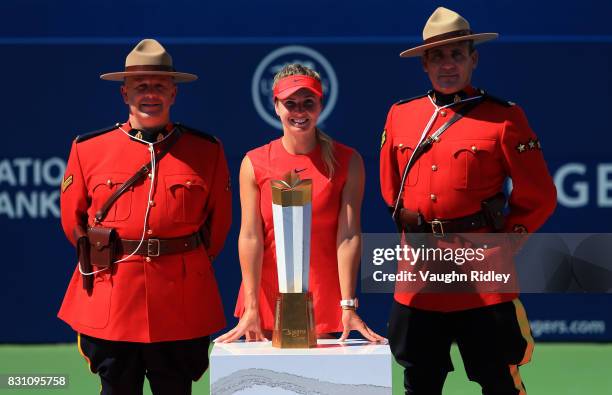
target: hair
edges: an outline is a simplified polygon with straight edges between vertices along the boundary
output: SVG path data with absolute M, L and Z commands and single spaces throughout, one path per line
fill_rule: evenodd
M 322 158 L 328 173 L 328 178 L 332 179 L 337 162 L 334 153 L 333 139 L 327 134 L 317 127 L 315 131 L 317 140 L 321 146 Z M 321 80 L 319 73 L 306 66 L 296 63 L 285 65 L 275 76 L 273 82 L 273 90 L 279 80 L 285 77 L 293 75 L 305 75 L 314 78 L 320 82 Z

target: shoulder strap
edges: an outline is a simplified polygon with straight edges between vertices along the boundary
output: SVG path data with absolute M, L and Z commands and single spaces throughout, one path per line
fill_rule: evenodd
M 84 134 L 78 135 L 75 139 L 77 143 L 79 143 L 90 139 L 106 133 L 111 131 L 117 129 L 120 124 L 116 123 L 114 125 Z
M 449 127 L 463 117 L 473 109 L 484 100 L 484 97 L 480 97 L 474 99 L 466 104 L 458 110 L 451 119 L 444 124 L 421 143 L 417 148 L 417 152 L 415 152 L 415 157 L 418 153 L 418 157 L 414 161 L 424 153 L 428 151 L 431 146 Z
M 394 219 L 397 214 L 400 198 L 402 194 L 407 176 L 410 170 L 421 156 L 429 150 L 435 141 L 452 125 L 466 115 L 483 101 L 484 96 L 480 96 L 467 103 L 458 110 L 450 120 L 445 123 L 438 129 L 418 145 L 410 159 L 406 165 L 402 174 L 402 179 L 400 185 L 400 189 L 396 198 L 393 213 Z
M 417 99 L 423 98 L 431 93 L 431 91 L 429 91 L 424 94 L 405 99 L 403 99 L 397 102 L 396 105 L 401 105 L 407 103 L 408 103 Z
M 95 221 L 98 223 L 103 221 L 109 210 L 117 199 L 134 184 L 142 178 L 145 177 L 152 167 L 149 161 L 141 166 L 137 172 L 124 183 L 113 193 L 96 213 L 95 216 Z M 155 159 L 157 163 L 164 157 L 179 139 L 181 135 L 180 129 L 176 128 L 166 143 L 164 148 L 157 154 Z
M 484 97 L 484 98 L 502 106 L 507 107 L 511 107 L 516 106 L 514 102 L 502 99 L 489 94 L 489 93 L 483 91 Z
M 219 140 L 214 136 L 210 134 L 191 127 L 182 123 L 177 122 L 176 124 L 183 132 L 191 134 L 209 141 L 210 142 L 215 144 L 219 144 Z

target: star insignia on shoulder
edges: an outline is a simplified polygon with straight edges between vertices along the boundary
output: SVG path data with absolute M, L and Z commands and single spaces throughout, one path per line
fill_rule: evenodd
M 531 138 L 527 141 L 523 142 L 519 142 L 517 146 L 515 148 L 518 152 L 519 153 L 523 153 L 527 151 L 537 150 L 541 150 L 541 144 L 538 138 Z

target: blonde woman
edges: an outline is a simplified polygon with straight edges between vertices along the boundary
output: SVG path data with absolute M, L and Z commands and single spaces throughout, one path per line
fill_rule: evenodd
M 216 340 L 220 342 L 231 342 L 245 336 L 247 341 L 260 341 L 269 338 L 274 325 L 274 310 L 278 289 L 270 181 L 292 171 L 298 172 L 301 179 L 313 179 L 311 254 L 309 288 L 313 294 L 316 330 L 319 337 L 329 337 L 329 333 L 342 332 L 340 340 L 346 340 L 351 330 L 357 330 L 369 341 L 385 340 L 369 328 L 356 313 L 355 285 L 361 249 L 360 214 L 364 185 L 364 167 L 360 155 L 353 149 L 334 141 L 316 126 L 322 107 L 322 89 L 319 74 L 301 64 L 289 64 L 276 74 L 273 87 L 275 110 L 283 125 L 283 136 L 263 146 L 248 152 L 240 167 L 240 192 L 242 219 L 239 240 L 239 255 L 243 280 L 234 314 L 241 319 L 236 327 Z

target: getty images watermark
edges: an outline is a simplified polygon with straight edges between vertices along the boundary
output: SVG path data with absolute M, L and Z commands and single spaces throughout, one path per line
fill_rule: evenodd
M 453 248 L 427 247 L 423 244 L 415 248 L 405 244 L 399 244 L 392 248 L 375 248 L 372 252 L 372 264 L 376 266 L 397 262 L 401 262 L 408 266 L 409 271 L 405 269 L 395 273 L 386 273 L 382 270 L 376 270 L 373 274 L 374 281 L 402 281 L 415 282 L 419 281 L 430 282 L 441 282 L 448 284 L 455 282 L 466 282 L 501 281 L 505 284 L 509 282 L 511 273 L 497 273 L 491 270 L 471 270 L 467 273 L 454 270 L 446 272 L 432 269 L 422 263 L 446 264 L 461 266 L 465 264 L 484 264 L 488 253 L 486 245 L 480 248 L 460 247 Z M 420 269 L 412 270 L 417 264 Z
M 435 235 L 431 234 L 375 234 L 363 234 L 362 266 L 361 275 L 363 292 L 378 293 L 398 292 L 471 293 L 517 293 L 612 292 L 612 234 L 524 234 L 480 233 Z

